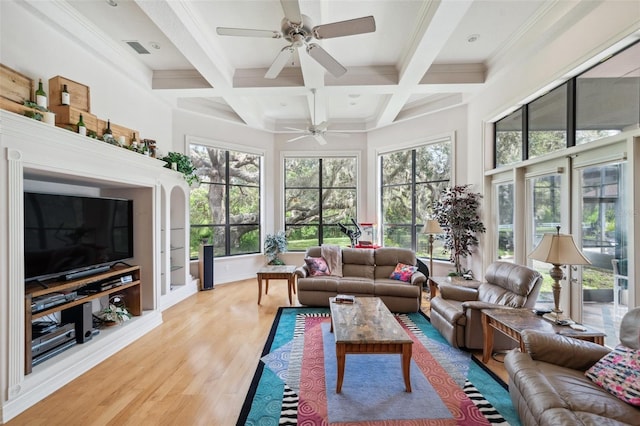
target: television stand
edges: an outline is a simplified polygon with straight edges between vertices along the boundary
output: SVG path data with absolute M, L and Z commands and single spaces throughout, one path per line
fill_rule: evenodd
M 64 279 L 67 281 L 73 280 L 81 278 L 92 275 L 97 274 L 103 273 L 108 271 L 111 269 L 110 265 L 105 265 L 83 270 L 74 272 L 64 275 Z
M 43 289 L 35 282 L 27 283 L 25 290 L 25 374 L 31 374 L 33 365 L 32 340 L 32 321 L 71 308 L 102 297 L 108 298 L 113 294 L 121 294 L 125 300 L 128 311 L 134 316 L 142 316 L 141 283 L 141 275 L 139 266 L 122 267 L 118 266 L 112 268 L 108 266 L 106 272 L 96 273 L 96 269 L 91 270 L 91 276 L 55 282 L 51 282 Z M 34 312 L 33 299 L 40 296 L 49 295 L 54 293 L 79 294 L 67 301 Z M 101 287 L 103 283 L 108 285 Z

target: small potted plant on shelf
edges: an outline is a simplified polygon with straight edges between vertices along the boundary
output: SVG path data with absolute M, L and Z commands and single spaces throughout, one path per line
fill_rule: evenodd
M 264 253 L 268 261 L 268 265 L 284 265 L 285 263 L 280 259 L 279 259 L 278 255 L 287 251 L 287 242 L 286 235 L 284 231 L 280 231 L 274 234 L 269 234 L 265 237 L 264 248 Z
M 195 183 L 199 183 L 199 178 L 196 174 L 196 169 L 191 160 L 187 155 L 181 153 L 175 152 L 170 152 L 165 156 L 160 159 L 166 162 L 165 167 L 175 170 L 183 174 L 185 179 L 190 186 Z
M 472 248 L 478 245 L 477 233 L 484 233 L 486 229 L 481 220 L 478 211 L 482 194 L 472 192 L 469 185 L 459 185 L 452 187 L 445 188 L 441 196 L 434 204 L 434 210 L 435 218 L 445 231 L 444 248 L 450 251 L 450 260 L 455 266 L 455 272 L 448 274 L 458 276 L 471 276 L 469 270 L 465 270 L 461 265 L 461 261 L 472 253 Z
M 110 326 L 119 324 L 128 321 L 132 316 L 125 306 L 123 296 L 117 295 L 109 298 L 107 305 L 101 310 L 97 316 L 105 325 Z

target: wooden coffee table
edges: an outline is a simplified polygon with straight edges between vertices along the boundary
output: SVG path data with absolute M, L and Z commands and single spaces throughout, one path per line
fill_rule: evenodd
M 354 304 L 345 304 L 335 303 L 334 298 L 330 298 L 331 322 L 331 329 L 334 333 L 336 342 L 337 376 L 336 393 L 340 393 L 343 381 L 346 358 L 346 354 L 402 354 L 401 363 L 406 391 L 411 393 L 410 374 L 410 367 L 413 341 L 379 297 L 357 297 Z
M 259 269 L 257 273 L 258 289 L 258 305 L 260 305 L 262 293 L 262 281 L 266 280 L 265 294 L 268 294 L 269 284 L 269 280 L 286 280 L 287 282 L 289 304 L 292 305 L 292 292 L 296 293 L 295 284 L 295 271 L 296 267 L 292 265 L 276 265 L 272 266 L 266 266 Z
M 574 330 L 568 326 L 563 326 L 557 325 L 537 315 L 531 309 L 482 309 L 482 323 L 484 336 L 483 347 L 483 363 L 488 362 L 493 350 L 493 339 L 494 329 L 500 331 L 519 343 L 520 349 L 523 352 L 527 351 L 521 338 L 521 332 L 528 329 L 546 333 L 559 334 L 569 337 L 593 342 L 604 346 L 604 338 L 606 334 L 588 327 L 585 331 Z

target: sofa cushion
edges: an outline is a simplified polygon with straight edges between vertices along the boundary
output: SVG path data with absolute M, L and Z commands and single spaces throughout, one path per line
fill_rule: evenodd
M 326 262 L 322 257 L 308 257 L 304 259 L 304 260 L 309 270 L 309 276 L 323 276 L 330 275 L 330 271 Z
M 636 406 L 640 406 L 640 350 L 636 350 L 620 345 L 586 371 L 585 375 L 595 383 L 603 388 L 616 397 L 628 403 Z
M 373 280 L 363 277 L 344 277 L 339 280 L 337 287 L 338 293 L 343 294 L 365 294 L 374 295 L 374 285 Z
M 326 276 L 320 276 L 316 277 L 313 277 L 298 279 L 297 284 L 297 291 L 309 291 L 311 292 L 318 291 L 336 293 L 338 292 L 338 283 L 340 279 L 335 277 Z
M 376 267 L 375 272 L 375 279 L 388 278 L 395 269 L 396 265 L 399 263 L 410 265 L 417 265 L 415 254 L 412 250 L 404 248 L 383 247 L 374 250 L 375 262 Z
M 409 265 L 402 263 L 398 263 L 395 268 L 393 272 L 389 276 L 390 279 L 395 280 L 406 282 L 410 282 L 412 274 L 417 270 L 417 266 Z
M 409 297 L 419 298 L 420 296 L 421 287 L 405 283 L 390 279 L 387 280 L 383 279 L 375 280 L 375 288 L 374 292 L 375 296 L 386 296 Z

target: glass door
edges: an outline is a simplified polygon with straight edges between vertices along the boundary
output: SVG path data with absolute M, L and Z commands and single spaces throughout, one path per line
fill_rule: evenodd
M 555 233 L 559 225 L 562 233 L 567 233 L 566 223 L 570 220 L 568 216 L 567 199 L 563 195 L 563 186 L 566 180 L 559 170 L 552 173 L 527 176 L 527 191 L 528 229 L 526 253 L 531 253 L 536 246 L 540 243 L 545 233 Z M 539 308 L 553 309 L 554 305 L 552 289 L 553 281 L 549 275 L 549 271 L 553 265 L 539 261 L 526 258 L 530 266 L 540 272 L 544 278 L 537 304 Z M 561 283 L 562 288 L 559 308 L 568 314 L 569 300 L 565 279 Z
M 577 283 L 581 291 L 581 310 L 579 314 L 583 323 L 606 333 L 606 345 L 613 347 L 619 342 L 618 332 L 621 318 L 628 310 L 627 249 L 627 217 L 625 213 L 629 209 L 626 185 L 627 161 L 616 161 L 608 163 L 583 166 L 576 165 L 574 170 L 575 182 L 579 186 L 574 193 L 580 195 L 576 202 L 581 231 L 581 248 L 586 257 L 591 261 L 591 265 L 583 267 Z

